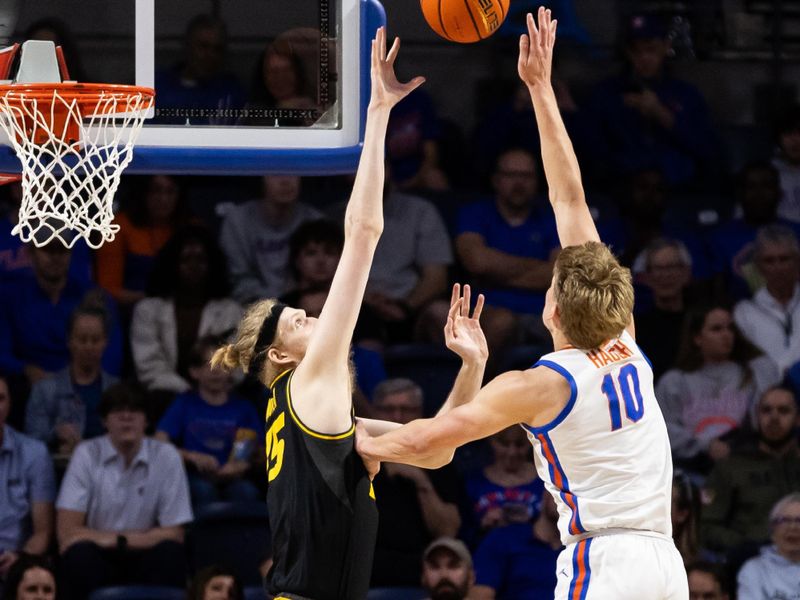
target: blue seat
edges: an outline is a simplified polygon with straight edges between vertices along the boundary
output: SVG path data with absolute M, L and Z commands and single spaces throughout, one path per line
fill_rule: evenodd
M 386 587 L 384 588 L 376 588 L 370 589 L 367 595 L 367 600 L 423 600 L 429 596 L 423 588 L 397 587 Z
M 89 596 L 89 600 L 185 600 L 186 596 L 186 591 L 180 588 L 176 588 L 153 586 L 118 586 L 103 588 L 96 590 Z
M 190 567 L 193 572 L 214 564 L 224 565 L 231 569 L 238 575 L 245 586 L 259 586 L 263 583 L 258 567 L 271 553 L 270 534 L 267 508 L 265 502 L 249 502 L 243 503 L 221 502 L 208 505 L 197 510 L 194 521 L 189 528 L 187 534 L 187 549 Z
M 267 596 L 263 586 L 249 586 L 244 589 L 244 600 L 267 600 L 268 596 Z
M 387 373 L 391 378 L 400 377 L 407 378 L 413 381 L 422 388 L 424 396 L 424 411 L 426 415 L 433 415 L 445 401 L 450 391 L 461 364 L 461 360 L 452 352 L 445 347 L 431 344 L 414 343 L 391 346 L 386 349 L 384 356 L 384 361 Z

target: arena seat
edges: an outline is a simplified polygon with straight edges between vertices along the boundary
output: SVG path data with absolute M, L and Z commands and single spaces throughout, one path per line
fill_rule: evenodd
M 196 510 L 195 519 L 187 531 L 187 551 L 190 568 L 193 573 L 205 567 L 216 564 L 224 565 L 233 570 L 241 579 L 245 586 L 261 586 L 262 580 L 258 567 L 270 554 L 270 533 L 266 503 L 259 502 L 235 503 L 230 501 L 210 504 Z
M 180 588 L 176 588 L 153 586 L 117 586 L 103 588 L 96 590 L 90 595 L 88 600 L 185 600 L 186 596 L 186 591 Z
M 244 600 L 266 600 L 268 597 L 263 587 L 261 586 L 249 586 L 244 589 Z
M 429 596 L 423 588 L 399 587 L 386 587 L 384 588 L 376 588 L 370 589 L 367 596 L 367 600 L 423 600 Z

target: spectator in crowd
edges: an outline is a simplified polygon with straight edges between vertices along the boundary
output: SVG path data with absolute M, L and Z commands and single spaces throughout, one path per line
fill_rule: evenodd
M 781 378 L 775 365 L 742 337 L 735 325 L 728 309 L 720 305 L 692 308 L 687 314 L 675 367 L 663 375 L 656 387 L 656 394 L 662 409 L 669 433 L 675 463 L 691 471 L 706 473 L 713 463 L 730 455 L 730 439 L 747 421 L 757 399 L 765 390 L 779 382 Z
M 749 299 L 740 301 L 735 307 L 734 316 L 737 325 L 746 338 L 774 361 L 783 373 L 800 360 L 800 267 L 800 245 L 796 236 L 789 228 L 778 224 L 759 229 L 754 246 L 754 264 L 765 284 Z
M 182 526 L 192 520 L 186 474 L 179 454 L 170 444 L 145 437 L 146 416 L 143 396 L 134 388 L 118 383 L 103 394 L 100 409 L 108 434 L 79 444 L 74 452 L 63 480 L 57 503 L 57 534 L 64 576 L 65 598 L 69 600 L 86 599 L 94 589 L 110 585 L 133 584 L 185 587 L 185 564 Z
M 468 549 L 462 541 L 449 537 L 439 537 L 428 545 L 422 556 L 422 571 L 421 582 L 424 589 L 428 594 L 428 600 L 466 600 L 471 597 L 470 591 L 475 579 L 472 558 Z
M 89 287 L 68 278 L 71 255 L 71 251 L 56 239 L 43 247 L 29 246 L 33 264 L 34 276 L 0 287 L 0 371 L 13 375 L 23 375 L 31 385 L 48 375 L 66 367 L 70 360 L 67 339 L 69 318 L 76 307 L 86 300 Z M 113 311 L 109 342 L 103 357 L 103 368 L 114 375 L 119 374 L 122 360 L 122 334 Z M 112 306 L 102 293 L 91 292 L 97 302 L 104 301 L 111 311 Z
M 538 476 L 532 461 L 531 446 L 524 430 L 516 425 L 494 434 L 490 439 L 490 443 L 493 459 L 491 463 L 479 471 L 465 478 L 466 499 L 469 504 L 466 539 L 474 544 L 492 528 L 517 523 L 529 523 L 537 516 L 544 492 L 543 482 Z
M 339 261 L 344 242 L 344 234 L 340 225 L 329 219 L 318 219 L 305 222 L 298 227 L 289 238 L 289 268 L 292 280 L 291 291 L 283 296 L 283 301 L 294 307 L 294 300 L 305 292 L 315 290 L 325 290 L 329 288 Z
M 154 175 L 145 177 L 134 177 L 128 205 L 116 214 L 115 222 L 121 227 L 113 241 L 103 244 L 97 251 L 97 279 L 100 286 L 107 290 L 123 308 L 131 310 L 134 304 L 145 297 L 145 289 L 156 255 L 173 234 L 176 228 L 185 221 L 185 202 L 181 188 L 176 178 L 168 175 Z
M 699 557 L 698 528 L 701 508 L 699 492 L 689 476 L 680 470 L 675 472 L 673 479 L 671 517 L 674 542 L 684 561 L 687 565 L 695 561 Z
M 598 229 L 619 257 L 623 264 L 631 268 L 636 283 L 640 282 L 646 266 L 645 260 L 647 247 L 657 239 L 665 237 L 680 240 L 686 247 L 692 259 L 692 277 L 696 282 L 707 281 L 712 274 L 707 248 L 702 240 L 682 222 L 667 217 L 667 209 L 669 198 L 663 173 L 656 168 L 644 168 L 631 174 L 621 182 L 622 188 L 620 192 L 620 215 L 618 220 L 613 218 L 598 222 Z
M 592 151 L 591 161 L 603 165 L 604 169 L 593 169 L 594 173 L 605 171 L 608 181 L 654 166 L 664 174 L 670 186 L 683 186 L 692 184 L 714 172 L 717 143 L 705 101 L 695 87 L 670 75 L 665 65 L 670 48 L 666 28 L 656 15 L 634 15 L 628 22 L 625 31 L 624 57 L 627 64 L 623 73 L 601 82 L 591 95 L 588 106 L 590 129 L 586 133 L 592 139 L 582 145 Z
M 637 329 L 637 343 L 651 360 L 655 381 L 673 365 L 679 348 L 681 328 L 687 309 L 686 296 L 691 277 L 692 258 L 684 243 L 679 240 L 671 238 L 657 238 L 650 243 L 644 251 L 645 265 L 642 277 L 643 283 L 650 289 L 652 297 L 652 307 L 636 316 L 635 321 Z
M 788 388 L 772 387 L 762 394 L 756 407 L 757 437 L 755 444 L 734 449 L 730 457 L 717 463 L 706 482 L 703 494 L 704 504 L 701 521 L 701 535 L 704 546 L 721 553 L 752 554 L 759 545 L 767 541 L 769 533 L 768 514 L 774 503 L 787 494 L 800 492 L 800 451 L 798 447 L 797 428 L 800 424 L 800 416 L 795 396 Z
M 244 591 L 242 583 L 233 571 L 219 565 L 212 565 L 201 570 L 195 575 L 190 584 L 186 600 L 244 600 Z
M 26 554 L 20 556 L 8 572 L 4 587 L 0 581 L 0 596 L 4 600 L 56 600 L 56 584 L 54 572 L 49 560 L 44 557 Z
M 215 338 L 201 338 L 192 349 L 189 372 L 197 387 L 177 396 L 157 425 L 155 438 L 175 444 L 187 467 L 189 484 L 193 505 L 197 507 L 223 499 L 229 501 L 256 501 L 260 495 L 258 489 L 246 477 L 264 434 L 264 427 L 253 405 L 248 401 L 230 394 L 231 378 L 228 372 L 210 367 L 210 359 L 220 342 Z
M 197 225 L 189 225 L 177 231 L 161 250 L 154 263 L 147 289 L 147 297 L 139 302 L 134 309 L 131 330 L 131 347 L 138 380 L 150 391 L 166 392 L 165 396 L 186 391 L 191 387 L 189 380 L 189 366 L 192 349 L 198 339 L 208 336 L 224 336 L 234 331 L 242 314 L 242 307 L 228 296 L 230 289 L 225 257 L 215 239 L 207 229 Z
M 29 25 L 23 35 L 23 40 L 38 40 L 51 41 L 57 46 L 61 47 L 66 65 L 71 79 L 80 82 L 86 82 L 90 81 L 84 69 L 78 46 L 73 34 L 65 23 L 59 19 L 52 17 L 45 17 L 34 22 Z
M 393 111 L 387 128 L 386 141 L 386 154 L 389 165 L 388 177 L 400 190 L 421 190 L 442 191 L 449 188 L 449 182 L 441 167 L 438 141 L 441 135 L 440 123 L 432 98 L 419 87 L 397 104 Z
M 773 544 L 762 548 L 759 556 L 747 561 L 737 575 L 737 596 L 739 600 L 755 600 L 797 597 L 798 587 L 800 580 L 800 493 L 793 493 L 784 497 L 776 503 L 770 514 L 771 537 Z
M 0 581 L 9 577 L 9 571 L 18 559 L 21 552 L 38 555 L 45 554 L 49 549 L 53 532 L 53 503 L 56 492 L 55 476 L 51 460 L 43 443 L 20 433 L 7 424 L 11 401 L 7 381 L 0 376 Z
M 536 158 L 526 149 L 508 149 L 499 156 L 492 177 L 495 198 L 464 207 L 459 214 L 455 247 L 460 260 L 476 289 L 486 296 L 486 305 L 482 317 L 491 356 L 496 360 L 501 349 L 514 342 L 521 343 L 526 336 L 539 340 L 550 339 L 541 321 L 545 292 L 552 280 L 552 261 L 559 246 L 553 213 L 537 196 L 539 188 L 539 173 Z
M 310 47 L 319 52 L 320 44 L 318 31 L 302 28 L 286 32 L 269 44 L 260 55 L 253 70 L 249 98 L 246 106 L 250 115 L 239 120 L 240 124 L 258 125 L 307 126 L 316 121 L 320 107 L 317 101 L 317 93 L 312 84 L 306 59 L 313 64 L 319 65 L 319 56 L 306 55 L 303 50 Z M 292 109 L 312 111 L 306 116 L 275 114 L 272 109 Z
M 8 201 L 7 211 L 0 219 L 0 283 L 6 283 L 33 275 L 32 260 L 29 247 L 18 235 L 12 234 L 12 230 L 19 223 L 19 212 L 22 200 L 22 188 L 20 182 L 11 182 L 1 187 L 0 192 Z M 91 284 L 94 259 L 88 246 L 82 239 L 75 242 L 73 246 L 69 272 L 69 278 L 87 286 Z
M 157 69 L 155 77 L 155 88 L 159 98 L 159 109 L 176 109 L 188 111 L 194 109 L 239 109 L 244 103 L 244 91 L 235 76 L 227 70 L 225 64 L 228 40 L 226 24 L 219 17 L 205 14 L 198 14 L 188 22 L 185 34 L 185 54 L 182 61 L 167 69 Z M 193 121 L 200 123 L 225 124 L 219 116 L 210 116 Z M 185 124 L 189 112 L 184 115 L 177 115 L 158 120 Z
M 781 120 L 778 127 L 778 142 L 779 154 L 772 162 L 779 172 L 782 195 L 778 208 L 778 215 L 785 220 L 795 223 L 800 223 L 800 105 L 794 105 Z
M 753 246 L 759 229 L 768 225 L 785 224 L 800 234 L 800 223 L 792 223 L 779 218 L 777 212 L 780 195 L 779 175 L 774 166 L 765 161 L 756 161 L 748 164 L 740 171 L 735 180 L 735 190 L 741 214 L 715 228 L 710 235 L 709 246 L 712 250 L 715 273 L 728 279 L 727 286 L 733 297 L 740 298 L 748 296 L 764 284 L 753 263 Z
M 266 297 L 278 297 L 288 290 L 289 281 L 288 272 L 289 237 L 305 221 L 321 217 L 317 210 L 299 201 L 301 182 L 300 177 L 287 175 L 272 175 L 263 177 L 263 197 L 234 207 L 227 213 L 221 229 L 220 244 L 227 258 L 233 285 L 233 297 L 243 304 Z
M 701 561 L 697 561 L 687 566 L 687 571 L 689 587 L 689 600 L 729 600 L 729 596 L 725 577 L 718 566 L 712 563 Z
M 385 463 L 373 481 L 379 512 L 382 516 L 379 522 L 371 585 L 375 587 L 417 585 L 420 580 L 421 557 L 427 544 L 441 536 L 454 537 L 461 524 L 458 508 L 460 484 L 455 468 L 449 465 L 437 470 L 426 470 L 403 464 Z M 421 388 L 410 380 L 397 378 L 384 381 L 374 391 L 375 418 L 404 424 L 423 416 L 423 394 Z
M 70 356 L 69 365 L 64 369 L 34 383 L 26 409 L 25 429 L 27 434 L 44 442 L 59 454 L 70 455 L 80 440 L 103 435 L 104 428 L 98 411 L 102 392 L 118 380 L 102 369 L 102 357 L 107 345 L 109 330 L 109 315 L 102 305 L 84 302 L 74 310 L 69 320 L 67 341 Z
M 415 340 L 439 343 L 445 342 L 442 332 L 450 304 L 445 297 L 448 287 L 448 268 L 453 262 L 451 242 L 440 214 L 431 202 L 393 190 L 390 185 L 384 195 L 384 228 L 375 253 L 364 302 L 382 322 L 387 331 L 388 343 L 394 343 Z
M 476 584 L 471 599 L 476 600 L 526 600 L 536 598 L 548 598 L 553 595 L 556 585 L 556 562 L 562 546 L 557 525 L 558 511 L 551 495 L 547 493 L 543 496 L 541 509 L 535 521 L 499 527 L 489 532 L 475 553 Z

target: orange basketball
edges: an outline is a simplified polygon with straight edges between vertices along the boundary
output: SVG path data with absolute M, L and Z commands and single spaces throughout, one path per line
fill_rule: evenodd
M 461 43 L 473 43 L 489 37 L 500 27 L 507 15 L 510 0 L 420 0 L 421 8 L 425 19 L 431 28 L 440 36 L 450 41 Z

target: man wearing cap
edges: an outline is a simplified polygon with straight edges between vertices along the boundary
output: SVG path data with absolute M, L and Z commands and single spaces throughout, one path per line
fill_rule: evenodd
M 423 554 L 422 585 L 429 595 L 428 600 L 463 600 L 467 598 L 475 579 L 471 554 L 462 541 L 448 537 L 440 537 L 432 542 L 425 550 Z
M 111 585 L 139 584 L 181 587 L 186 583 L 183 544 L 183 525 L 192 520 L 187 480 L 182 461 L 176 449 L 170 444 L 145 437 L 146 417 L 143 397 L 138 391 L 123 384 L 115 384 L 103 393 L 100 410 L 108 434 L 81 443 L 76 447 L 64 478 L 57 502 L 57 534 L 64 575 L 64 598 L 74 600 L 87 598 L 94 589 Z
M 671 186 L 683 186 L 698 183 L 719 152 L 705 100 L 695 87 L 670 75 L 664 67 L 670 48 L 665 25 L 653 15 L 636 15 L 629 20 L 625 28 L 624 44 L 625 70 L 622 74 L 601 82 L 591 96 L 585 121 L 587 139 L 581 140 L 591 154 L 595 176 L 604 178 L 607 184 L 614 184 L 618 178 L 647 168 L 654 168 L 662 172 Z

